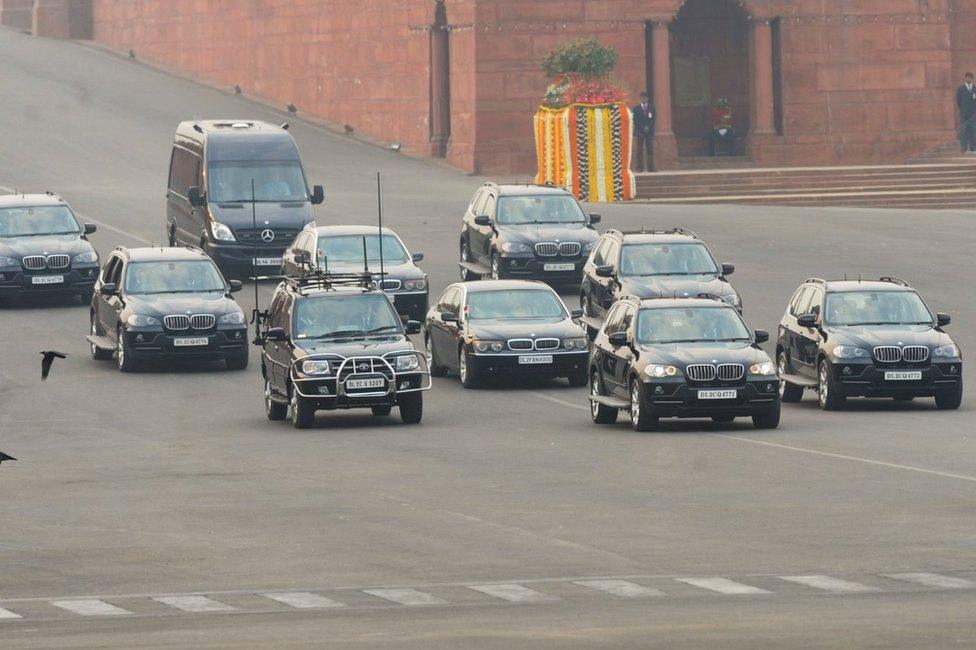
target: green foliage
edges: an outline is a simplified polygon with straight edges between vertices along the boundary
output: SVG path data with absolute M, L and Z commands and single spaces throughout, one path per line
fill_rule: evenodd
M 549 79 L 562 75 L 575 73 L 587 77 L 601 76 L 609 73 L 616 65 L 618 56 L 616 51 L 611 47 L 603 47 L 596 39 L 579 39 L 565 44 L 555 49 L 544 57 L 541 67 Z

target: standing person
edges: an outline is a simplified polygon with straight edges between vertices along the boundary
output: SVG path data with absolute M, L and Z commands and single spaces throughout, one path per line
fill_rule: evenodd
M 969 72 L 965 74 L 964 84 L 957 89 L 956 102 L 960 115 L 960 142 L 962 152 L 976 151 L 976 86 L 974 86 L 974 74 Z
M 653 142 L 656 118 L 655 106 L 649 101 L 649 94 L 643 91 L 640 95 L 640 103 L 632 108 L 637 149 L 635 172 L 654 171 L 653 148 Z
M 727 99 L 723 97 L 718 100 L 715 107 L 711 110 L 711 124 L 712 128 L 708 135 L 708 143 L 709 155 L 713 157 L 717 155 L 717 144 L 719 140 L 723 140 L 727 142 L 729 155 L 734 155 L 736 135 L 733 126 L 733 113 L 731 108 Z

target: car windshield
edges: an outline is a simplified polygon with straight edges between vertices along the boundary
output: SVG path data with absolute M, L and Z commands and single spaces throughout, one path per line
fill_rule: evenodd
M 518 225 L 542 223 L 551 224 L 584 224 L 586 215 L 574 197 L 567 195 L 541 195 L 539 196 L 503 196 L 498 200 L 497 215 L 497 223 L 504 225 Z
M 689 342 L 716 342 L 751 341 L 750 333 L 736 311 L 729 307 L 699 307 L 695 308 L 653 308 L 640 310 L 637 325 L 637 339 L 639 343 L 650 344 L 659 344 Z
M 393 308 L 388 297 L 382 294 L 358 294 L 360 295 L 315 297 L 300 299 L 295 307 L 294 320 L 294 331 L 296 339 L 309 339 L 347 337 L 386 333 L 399 333 L 401 329 L 400 319 Z
M 549 290 L 506 290 L 469 293 L 465 310 L 468 320 L 509 319 L 562 319 L 566 317 L 566 311 L 560 299 Z
M 80 230 L 79 225 L 71 211 L 65 206 L 29 206 L 25 207 L 0 208 L 0 237 L 15 237 L 60 234 L 78 234 Z
M 225 291 L 226 287 L 222 276 L 213 263 L 208 260 L 187 260 L 183 261 L 166 261 L 136 262 L 129 264 L 125 277 L 125 288 L 127 293 L 136 294 L 189 293 Z
M 911 291 L 853 291 L 851 292 L 828 293 L 826 300 L 825 324 L 838 326 L 875 325 L 933 324 L 933 317 L 918 294 Z
M 318 260 L 321 265 L 323 256 L 328 263 L 343 264 L 355 263 L 361 265 L 363 261 L 363 242 L 365 238 L 367 261 L 378 266 L 380 259 L 380 235 L 369 235 L 367 236 L 320 236 L 318 240 Z M 382 252 L 384 264 L 404 264 L 408 259 L 407 253 L 398 239 L 391 235 L 382 235 Z
M 632 244 L 623 246 L 619 270 L 621 276 L 683 275 L 717 274 L 718 270 L 713 259 L 705 246 L 699 243 L 692 244 Z
M 306 181 L 299 161 L 216 161 L 209 164 L 208 181 L 209 200 L 213 202 L 250 202 L 252 195 L 251 183 L 254 179 L 254 197 L 257 202 L 308 201 Z

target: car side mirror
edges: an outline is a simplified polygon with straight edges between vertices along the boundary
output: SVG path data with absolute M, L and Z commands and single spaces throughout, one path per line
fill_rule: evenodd
M 205 206 L 206 200 L 205 192 L 201 191 L 200 187 L 196 186 L 190 186 L 187 191 L 187 197 L 190 204 L 195 207 Z
M 97 225 L 90 223 L 84 223 L 84 234 L 87 235 L 94 234 L 97 230 Z
M 229 282 L 229 293 L 235 293 L 241 291 L 243 287 L 242 281 L 234 279 L 230 279 Z
M 755 344 L 760 344 L 764 343 L 768 341 L 770 336 L 768 331 L 759 329 L 756 329 L 754 333 Z
M 598 277 L 609 278 L 613 277 L 614 269 L 613 265 L 602 265 L 595 268 L 595 273 Z
M 452 312 L 444 311 L 440 313 L 441 322 L 448 323 L 455 323 L 459 322 L 458 316 Z
M 609 335 L 608 339 L 611 345 L 615 347 L 619 347 L 624 346 L 628 344 L 628 332 L 615 332 Z
M 735 270 L 735 266 L 732 264 L 723 263 L 721 266 L 721 271 L 723 276 L 727 276 L 733 274 Z
M 417 262 L 423 261 L 424 257 L 424 253 L 421 252 L 417 252 L 412 254 L 412 261 L 416 263 Z
M 321 185 L 315 185 L 312 192 L 311 199 L 311 203 L 316 205 L 320 204 L 324 202 L 324 187 Z
M 949 325 L 951 322 L 951 318 L 949 314 L 945 313 L 937 313 L 937 323 L 939 327 L 943 327 Z
M 406 320 L 405 331 L 408 335 L 420 333 L 421 329 L 421 322 L 414 320 Z
M 584 316 L 584 310 L 579 308 L 571 310 L 570 315 L 573 320 L 578 320 Z
M 817 324 L 817 315 L 812 313 L 800 315 L 797 319 L 797 324 L 802 327 L 809 328 L 814 328 Z
M 274 327 L 268 329 L 263 336 L 264 340 L 269 341 L 285 341 L 287 338 L 286 334 L 283 328 L 279 327 Z
M 99 291 L 100 295 L 109 296 L 117 294 L 117 285 L 114 283 L 105 283 L 100 286 Z
M 600 214 L 592 213 L 589 216 L 589 222 L 591 225 L 599 223 L 602 221 L 602 217 Z
M 480 226 L 490 226 L 492 222 L 491 223 L 491 218 L 487 215 L 477 215 L 474 220 L 475 225 Z

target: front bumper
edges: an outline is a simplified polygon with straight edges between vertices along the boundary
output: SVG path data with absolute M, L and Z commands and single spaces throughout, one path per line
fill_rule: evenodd
M 281 269 L 280 262 L 286 248 L 291 243 L 283 240 L 279 245 L 259 246 L 252 246 L 234 242 L 206 242 L 204 250 L 225 274 L 232 273 L 245 274 L 246 277 L 234 279 L 245 279 L 250 276 L 261 275 L 278 275 Z M 271 258 L 278 260 L 278 264 L 257 266 L 254 261 L 259 258 Z
M 920 365 L 902 364 L 881 367 L 874 364 L 862 364 L 837 362 L 830 367 L 835 379 L 845 395 L 855 397 L 898 397 L 902 396 L 931 397 L 942 393 L 957 390 L 962 380 L 962 362 L 958 359 Z M 886 379 L 885 372 L 921 372 L 921 380 L 894 380 Z
M 492 374 L 507 374 L 558 377 L 564 377 L 586 371 L 589 355 L 588 350 L 574 351 L 566 351 L 561 349 L 552 351 L 539 351 L 487 353 L 468 353 L 468 362 L 470 370 L 477 373 Z M 536 357 L 552 355 L 552 363 L 520 363 L 520 357 Z
M 289 371 L 293 389 L 316 410 L 367 408 L 373 406 L 398 406 L 400 396 L 428 390 L 433 386 L 424 355 L 416 354 L 420 365 L 417 369 L 399 372 L 394 371 L 392 360 L 385 357 L 350 357 L 343 359 L 327 355 L 313 355 L 294 361 Z M 339 365 L 330 375 L 320 376 L 308 375 L 298 372 L 297 365 L 301 360 L 328 360 Z M 382 380 L 382 385 L 372 388 L 351 388 L 348 383 L 352 380 Z M 368 363 L 370 367 L 363 371 L 357 371 L 356 364 Z
M 206 332 L 187 332 L 175 334 L 157 330 L 153 331 L 131 328 L 123 334 L 126 338 L 126 352 L 134 358 L 185 359 L 221 359 L 238 355 L 247 351 L 249 343 L 246 328 L 213 330 Z M 208 338 L 207 345 L 176 346 L 175 339 L 199 338 Z
M 771 377 L 735 383 L 714 382 L 700 385 L 691 385 L 684 381 L 666 382 L 645 382 L 645 398 L 655 416 L 685 418 L 721 416 L 733 416 L 737 417 L 757 415 L 766 413 L 778 407 L 779 397 L 778 391 L 779 383 L 777 377 Z M 699 390 L 729 390 L 736 389 L 736 397 L 729 399 L 699 399 Z
M 559 281 L 580 281 L 586 260 L 586 255 L 582 253 L 577 256 L 569 258 L 559 256 L 543 258 L 537 257 L 531 254 L 523 255 L 502 255 L 500 260 L 502 273 L 507 276 Z M 553 265 L 569 265 L 572 264 L 572 269 L 560 270 L 547 270 L 546 265 Z
M 25 271 L 19 268 L 0 270 L 0 296 L 6 297 L 24 295 L 67 294 L 82 294 L 92 291 L 98 275 L 99 269 L 96 265 L 90 266 L 80 266 L 62 270 L 32 271 Z M 35 284 L 34 277 L 62 276 L 63 281 L 50 284 Z

